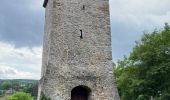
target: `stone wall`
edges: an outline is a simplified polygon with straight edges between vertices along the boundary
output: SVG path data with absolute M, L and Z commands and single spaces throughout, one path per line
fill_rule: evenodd
M 113 75 L 112 71 L 111 42 L 110 22 L 109 15 L 109 0 L 49 0 L 46 9 L 46 16 L 44 40 L 43 59 L 42 74 L 42 78 L 40 82 L 40 87 L 42 92 L 53 100 L 71 100 L 71 90 L 77 86 L 86 86 L 91 89 L 91 93 L 89 99 L 92 100 L 119 100 L 119 98 L 116 87 L 115 87 Z M 81 32 L 82 31 L 83 38 L 80 38 Z

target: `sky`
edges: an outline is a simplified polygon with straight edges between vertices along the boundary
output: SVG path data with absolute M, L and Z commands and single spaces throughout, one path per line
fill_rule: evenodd
M 45 12 L 42 6 L 43 0 L 1 0 L 0 13 L 0 79 L 40 79 L 41 68 L 42 50 L 42 46 L 44 26 L 44 14 Z M 111 22 L 112 42 L 112 54 L 113 62 L 115 62 L 119 59 L 121 59 L 124 55 L 128 55 L 132 49 L 135 44 L 135 41 L 139 40 L 141 35 L 145 32 L 152 32 L 156 28 L 161 30 L 165 22 L 170 23 L 170 0 L 110 0 L 110 18 Z

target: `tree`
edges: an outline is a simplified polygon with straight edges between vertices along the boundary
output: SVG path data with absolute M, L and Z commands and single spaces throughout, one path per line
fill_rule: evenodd
M 40 100 L 50 100 L 52 99 L 46 96 L 45 95 L 42 91 L 41 94 Z
M 158 100 L 161 98 L 163 100 L 170 100 L 170 77 L 169 79 L 170 73 L 170 27 L 166 22 L 164 28 L 162 31 L 155 31 L 151 33 L 146 33 L 142 36 L 141 40 L 137 42 L 132 51 L 128 57 L 124 57 L 124 59 L 118 61 L 117 67 L 113 69 L 116 77 L 116 82 L 120 93 L 121 99 L 122 100 L 148 100 L 152 96 Z
M 32 98 L 30 94 L 22 92 L 18 92 L 14 94 L 13 95 L 8 97 L 7 100 L 32 100 Z
M 19 81 L 17 80 L 11 80 L 12 88 L 17 91 L 19 91 L 20 87 Z
M 0 96 L 3 95 L 3 91 L 0 91 Z
M 7 89 L 11 88 L 11 84 L 10 81 L 3 81 L 0 85 L 0 89 L 3 90 L 9 90 Z
M 38 92 L 38 83 L 34 83 L 30 84 L 27 84 L 25 90 L 24 88 L 24 92 L 30 93 L 32 97 L 37 98 Z

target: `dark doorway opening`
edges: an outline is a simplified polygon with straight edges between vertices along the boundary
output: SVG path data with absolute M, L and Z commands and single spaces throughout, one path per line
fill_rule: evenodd
M 73 90 L 72 88 L 71 95 L 71 100 L 89 100 L 89 96 L 91 91 L 88 87 L 84 86 L 78 86 L 79 87 L 75 87 Z

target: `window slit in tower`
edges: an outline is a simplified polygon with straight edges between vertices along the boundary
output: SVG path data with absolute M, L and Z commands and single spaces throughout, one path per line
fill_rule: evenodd
M 85 10 L 85 5 L 83 5 L 82 10 Z
M 83 39 L 83 34 L 81 29 L 80 32 L 80 38 Z

